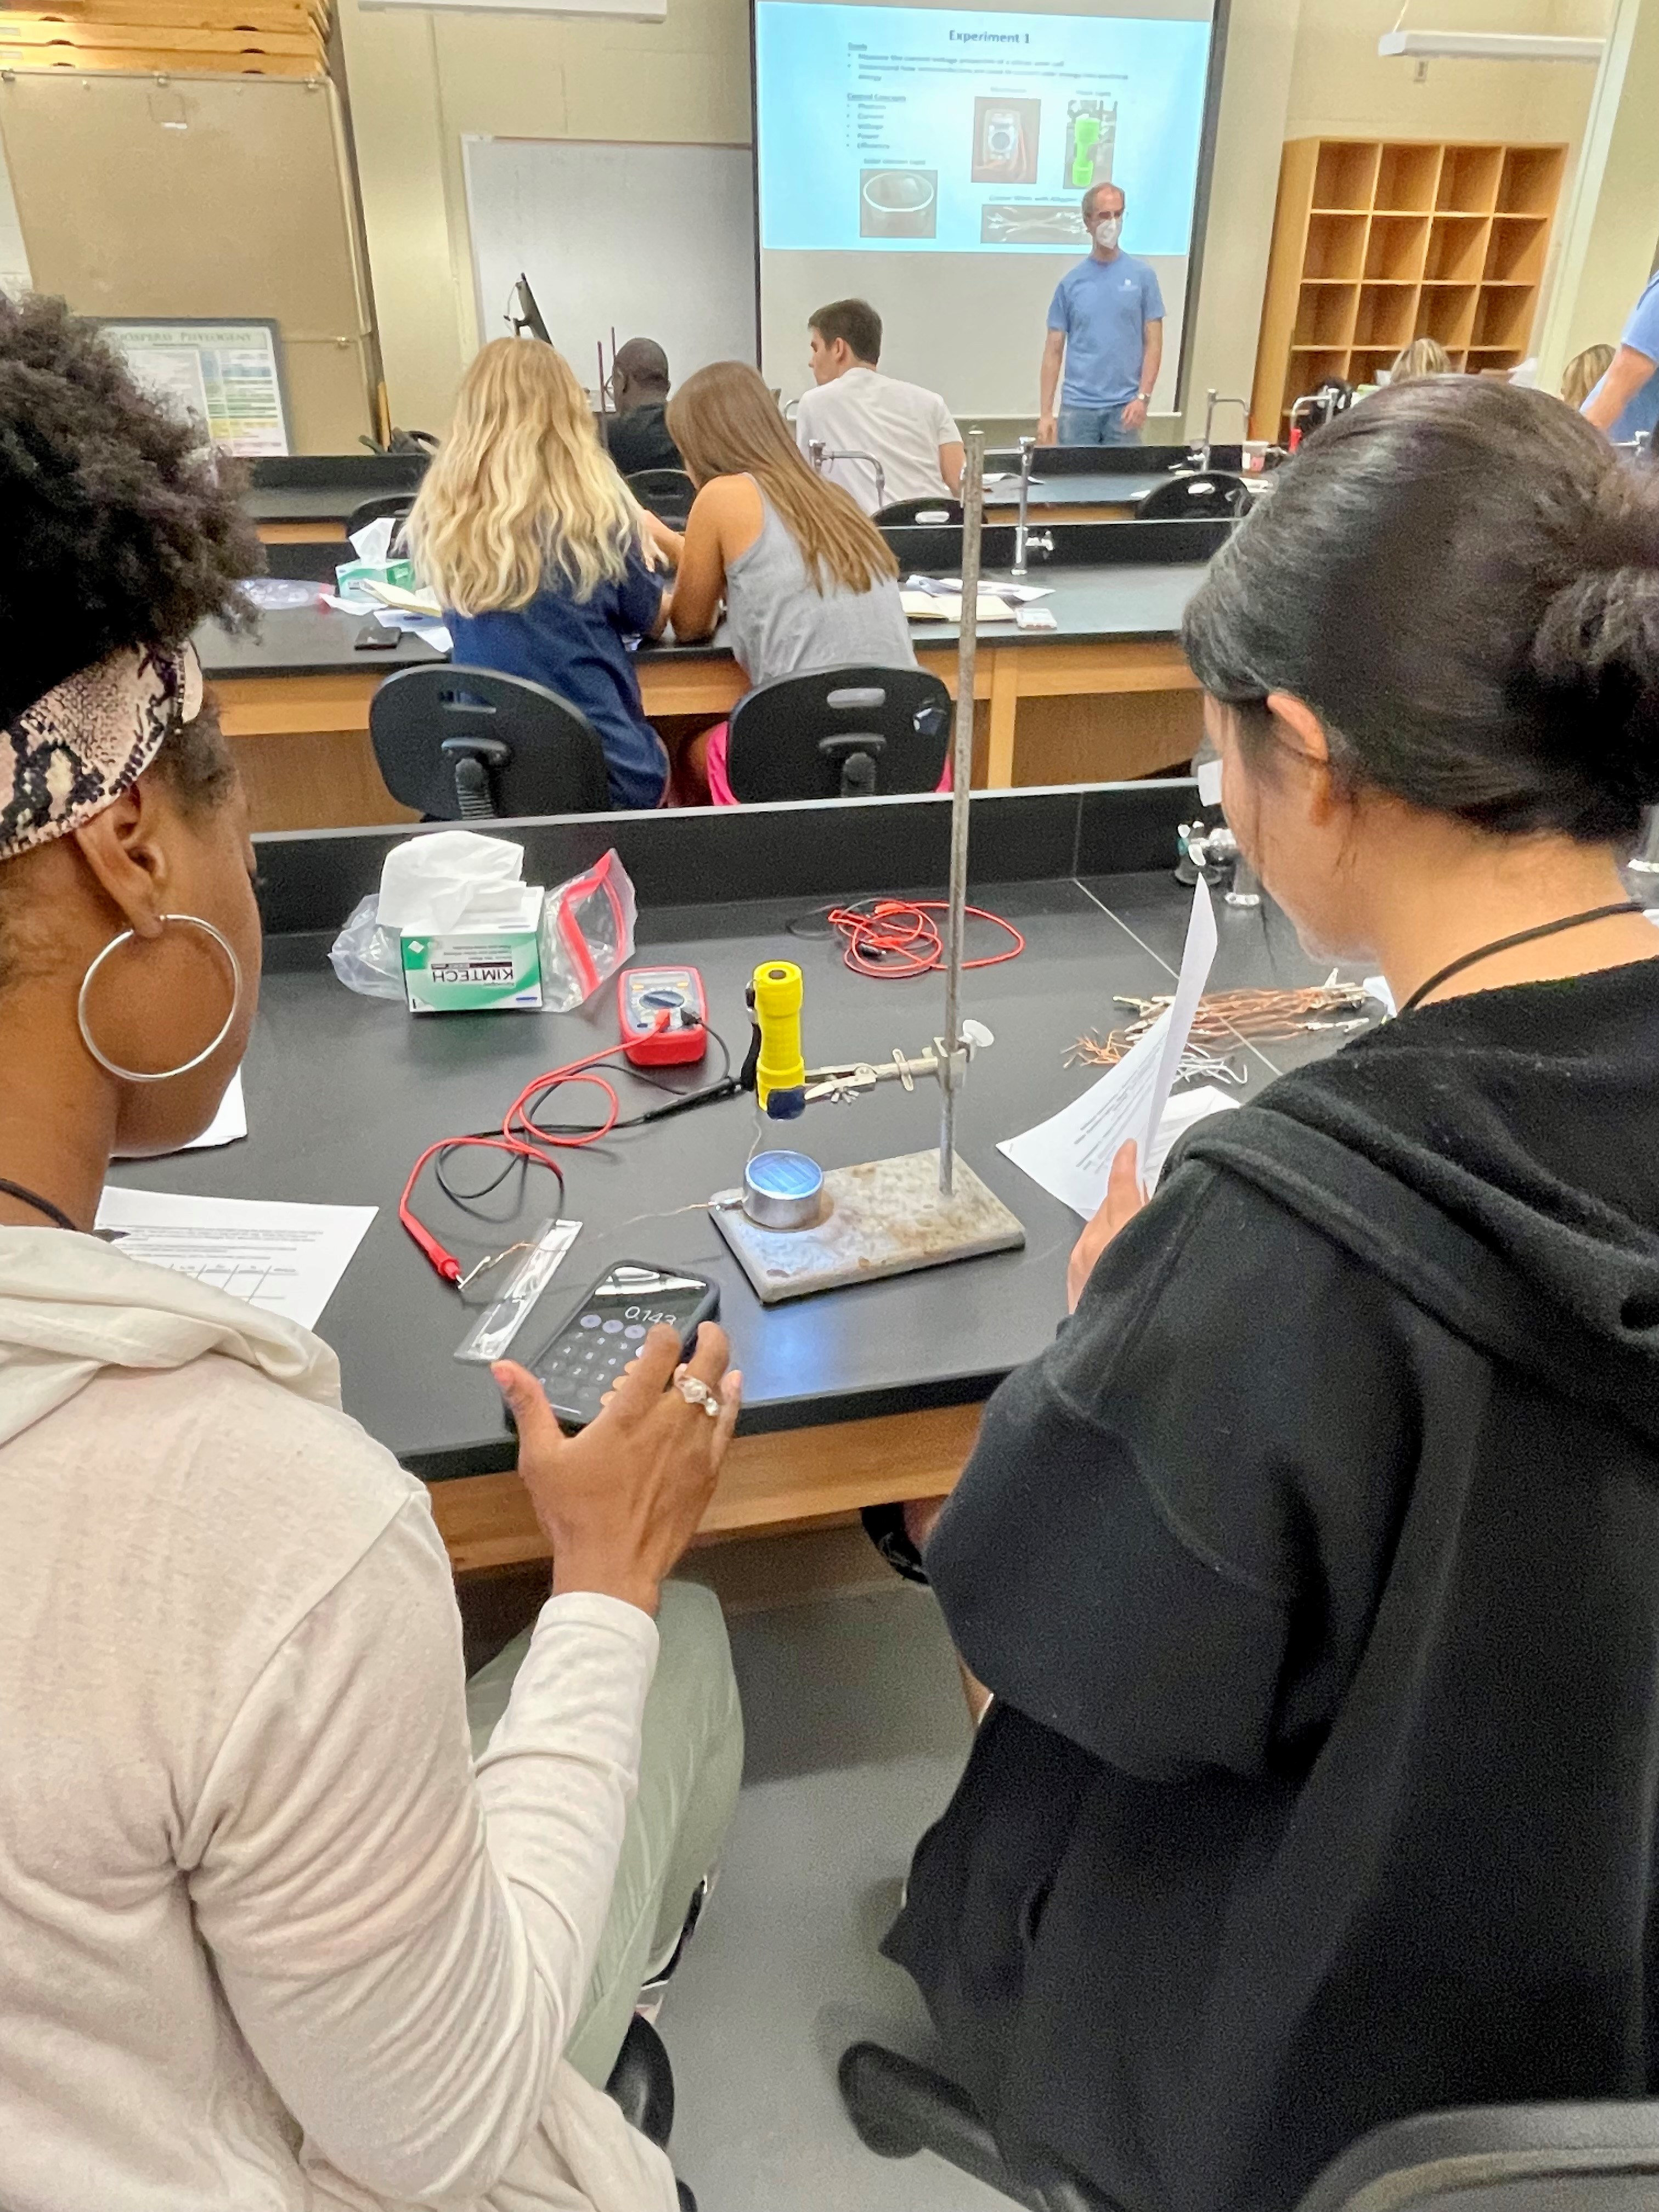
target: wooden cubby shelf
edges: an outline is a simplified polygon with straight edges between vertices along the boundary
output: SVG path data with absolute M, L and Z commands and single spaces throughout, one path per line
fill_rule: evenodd
M 1257 437 L 1282 437 L 1293 401 L 1328 376 L 1373 384 L 1415 337 L 1432 337 L 1446 348 L 1458 371 L 1502 374 L 1527 357 L 1567 160 L 1564 145 L 1316 138 L 1290 141 L 1285 148 L 1253 398 L 1252 432 Z

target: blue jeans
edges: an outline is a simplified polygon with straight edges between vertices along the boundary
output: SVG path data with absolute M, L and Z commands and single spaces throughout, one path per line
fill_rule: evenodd
M 1142 441 L 1141 429 L 1123 428 L 1122 416 L 1127 402 L 1115 406 L 1095 407 L 1061 406 L 1058 417 L 1058 442 L 1062 446 L 1082 446 L 1112 447 L 1136 445 Z

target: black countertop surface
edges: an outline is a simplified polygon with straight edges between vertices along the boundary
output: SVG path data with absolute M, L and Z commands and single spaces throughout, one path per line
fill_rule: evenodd
M 1012 622 L 981 625 L 981 645 L 1040 647 L 1045 643 L 1097 643 L 1177 637 L 1184 607 L 1206 573 L 1202 563 L 1176 565 L 1122 565 L 1094 568 L 1032 568 L 1025 581 L 1045 591 L 1058 626 L 1054 632 L 1019 631 Z M 374 672 L 441 658 L 418 639 L 400 635 L 394 650 L 359 651 L 354 642 L 368 618 L 326 607 L 319 602 L 313 607 L 266 612 L 251 633 L 230 633 L 216 622 L 204 625 L 196 640 L 207 678 L 309 675 L 352 669 Z M 713 640 L 690 645 L 670 643 L 641 647 L 638 659 L 642 670 L 655 660 L 730 659 L 729 648 L 719 632 Z M 956 624 L 915 621 L 910 630 L 917 648 L 955 641 L 959 633 Z M 983 588 L 994 592 L 1000 572 L 988 571 Z
M 673 1262 L 714 1276 L 745 1382 L 745 1429 L 781 1428 L 983 1397 L 1008 1369 L 1042 1349 L 1064 1311 L 1065 1264 L 1080 1222 L 996 1152 L 996 1143 L 1056 1111 L 1097 1078 L 1063 1061 L 1081 1032 L 1113 1024 L 1115 993 L 1150 996 L 1169 988 L 1190 898 L 1165 868 L 1130 872 L 973 881 L 970 899 L 1014 922 L 1027 941 L 1019 958 L 966 975 L 963 1013 L 989 1026 L 996 1043 L 975 1058 L 958 1109 L 959 1152 L 1024 1223 L 1025 1249 L 762 1309 L 702 1205 L 738 1180 L 758 1124 L 751 1098 L 733 1097 L 563 1156 L 566 1194 L 538 1168 L 500 1193 L 489 1224 L 469 1219 L 425 1181 L 419 1210 L 466 1267 L 559 1213 L 585 1227 L 519 1342 L 533 1353 L 610 1261 L 625 1257 Z M 400 1006 L 349 994 L 325 965 L 326 934 L 276 936 L 244 1075 L 250 1135 L 242 1144 L 118 1169 L 118 1182 L 231 1197 L 376 1205 L 380 1212 L 319 1325 L 341 1357 L 346 1407 L 416 1471 L 441 1478 L 507 1463 L 507 1436 L 489 1373 L 453 1358 L 473 1317 L 398 1226 L 396 1201 L 411 1162 L 435 1138 L 491 1127 L 527 1080 L 615 1039 L 614 986 L 575 1013 L 410 1016 Z M 714 1024 L 740 1063 L 748 1037 L 743 987 L 762 957 L 794 957 L 805 973 L 804 1040 L 809 1065 L 921 1049 L 942 1024 L 943 978 L 882 981 L 849 973 L 817 915 L 827 878 L 845 866 L 848 891 L 868 889 L 898 849 L 927 867 L 949 817 L 944 802 L 889 803 L 857 830 L 843 808 L 831 824 L 741 820 L 705 834 L 698 823 L 588 820 L 558 830 L 564 839 L 627 844 L 642 896 L 636 962 L 690 962 L 702 972 Z M 987 860 L 1042 863 L 1054 838 L 1080 857 L 1104 811 L 1140 823 L 1123 849 L 1161 850 L 1171 834 L 1148 811 L 1185 815 L 1188 785 L 1012 795 L 991 814 L 975 803 Z M 808 1150 L 825 1168 L 928 1148 L 938 1142 L 939 1094 L 890 1085 L 848 1104 L 817 1104 L 796 1124 L 766 1124 L 767 1141 Z M 278 908 L 324 900 L 333 927 L 395 834 L 264 840 Z M 1217 906 L 1222 940 L 1215 983 L 1319 980 L 1276 914 Z M 798 895 L 714 903 L 689 886 L 700 866 L 752 883 L 801 881 Z M 1252 1091 L 1310 1045 L 1247 1054 Z M 616 1080 L 624 1116 L 661 1100 L 624 1070 Z M 598 1093 L 574 1086 L 547 1119 L 589 1119 Z M 690 1088 L 720 1073 L 714 1050 L 702 1066 L 669 1074 Z M 687 881 L 686 902 L 651 900 L 652 882 Z M 969 954 L 1002 944 L 1000 933 L 975 926 Z M 455 1176 L 487 1174 L 481 1155 L 456 1161 Z

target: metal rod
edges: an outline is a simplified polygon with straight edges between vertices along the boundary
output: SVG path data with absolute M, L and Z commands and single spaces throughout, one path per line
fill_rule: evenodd
M 975 427 L 968 431 L 961 488 L 963 513 L 961 574 L 962 598 L 954 739 L 950 868 L 946 933 L 945 1036 L 947 1056 L 939 1073 L 943 1097 L 939 1148 L 939 1190 L 947 1198 L 953 1190 L 955 1109 L 957 1089 L 963 1065 L 960 1000 L 968 868 L 977 616 L 983 519 L 984 431 Z
M 1018 441 L 1020 461 L 1020 489 L 1013 562 L 1012 573 L 1016 579 L 1024 579 L 1027 573 L 1026 556 L 1029 504 L 1032 465 L 1036 441 L 1031 436 L 1022 436 Z

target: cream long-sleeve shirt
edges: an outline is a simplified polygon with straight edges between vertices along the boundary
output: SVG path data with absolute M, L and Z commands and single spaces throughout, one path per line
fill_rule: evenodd
M 551 1601 L 476 1778 L 468 1752 L 459 1627 L 446 1557 L 421 1487 L 337 1408 L 334 1361 L 315 1339 L 84 1237 L 0 1228 L 0 2203 L 12 2212 L 322 2212 L 487 2206 L 509 2212 L 673 2212 L 667 2162 L 561 2059 L 594 1958 L 636 1775 L 641 1717 L 657 1652 L 654 1625 L 632 1607 L 596 1595 Z

